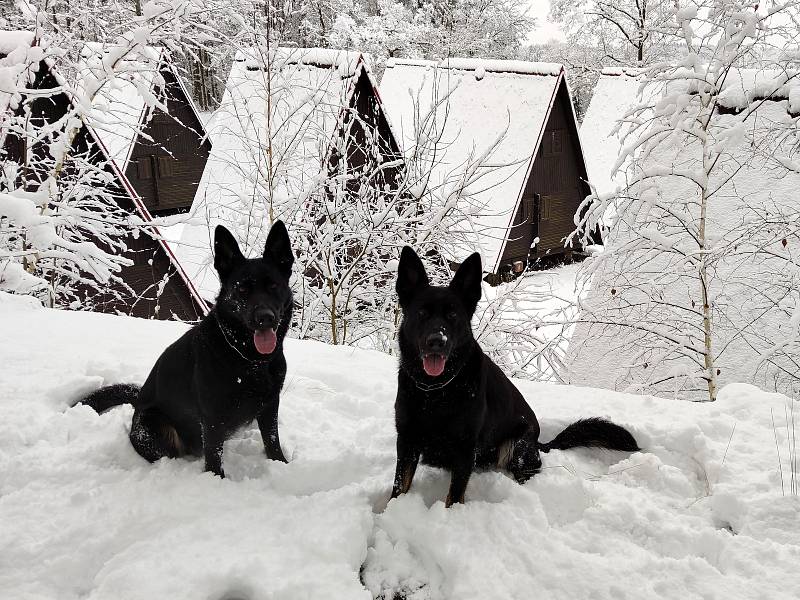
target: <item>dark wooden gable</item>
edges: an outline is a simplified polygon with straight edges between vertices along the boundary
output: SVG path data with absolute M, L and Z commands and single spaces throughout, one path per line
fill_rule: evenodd
M 500 264 L 501 271 L 519 261 L 525 264 L 544 257 L 565 253 L 564 238 L 574 230 L 574 216 L 585 196 L 589 193 L 586 169 L 581 152 L 577 128 L 565 80 L 562 79 L 556 94 L 551 112 L 545 127 L 541 143 L 536 155 L 524 189 L 522 200 L 513 221 Z M 538 236 L 538 243 L 533 243 Z
M 379 97 L 365 68 L 357 70 L 358 75 L 349 98 L 349 105 L 343 109 L 341 125 L 334 135 L 327 157 L 326 168 L 331 176 L 338 174 L 344 159 L 348 176 L 345 187 L 349 199 L 359 193 L 359 188 L 366 177 L 370 177 L 370 185 L 383 190 L 395 190 L 398 185 L 402 167 L 399 164 L 377 170 L 379 166 L 402 158 L 401 152 L 387 120 Z M 313 285 L 323 285 L 321 274 L 314 269 L 306 269 L 305 275 Z M 352 259 L 361 251 L 357 244 L 349 245 L 347 252 Z M 326 217 L 321 211 L 314 216 L 318 223 L 322 223 Z M 343 145 L 346 156 L 340 154 Z M 346 144 L 339 143 L 343 138 Z M 386 282 L 375 282 L 379 285 Z
M 86 289 L 83 295 L 84 306 L 96 311 L 147 318 L 195 320 L 203 315 L 203 309 L 196 301 L 163 246 L 151 237 L 143 233 L 137 236 L 130 234 L 123 239 L 127 249 L 123 256 L 133 261 L 133 265 L 123 268 L 119 274 L 121 281 L 111 285 L 106 293 L 96 294 Z M 126 184 L 110 164 L 90 129 L 84 125 L 75 136 L 71 156 L 82 156 L 111 176 L 112 183 L 107 189 L 123 209 L 132 213 L 138 212 Z M 63 92 L 35 99 L 30 103 L 32 125 L 51 124 L 64 117 L 70 108 L 70 100 Z M 25 140 L 6 135 L 0 158 L 24 166 Z M 30 89 L 52 90 L 60 85 L 48 65 L 42 62 Z M 18 187 L 24 180 L 34 187 L 48 175 L 46 171 L 39 173 L 35 168 L 36 161 L 32 161 L 32 168 L 18 170 L 16 182 L 0 182 L 0 189 L 7 183 Z M 43 140 L 30 149 L 34 156 L 47 151 L 47 140 Z M 68 162 L 64 170 L 71 169 Z M 113 292 L 120 294 L 118 299 Z
M 171 68 L 163 68 L 161 73 L 166 83 L 166 113 L 156 108 L 135 142 L 125 174 L 149 211 L 156 216 L 188 211 L 191 206 L 210 152 L 210 143 L 204 139 L 204 129 Z
M 366 70 L 362 68 L 359 73 L 355 88 L 350 100 L 349 113 L 345 115 L 343 129 L 347 129 L 349 133 L 347 152 L 348 172 L 359 173 L 371 162 L 381 164 L 397 160 L 402 157 L 398 144 L 393 135 L 376 91 Z M 375 184 L 393 189 L 397 184 L 400 171 L 398 166 L 381 170 L 375 179 Z M 336 151 L 332 151 L 329 160 L 331 172 L 335 170 L 341 158 Z M 354 187 L 354 192 L 358 185 L 358 178 L 352 178 L 348 183 Z M 379 156 L 367 157 L 365 150 L 377 151 Z M 339 136 L 344 133 L 340 129 Z

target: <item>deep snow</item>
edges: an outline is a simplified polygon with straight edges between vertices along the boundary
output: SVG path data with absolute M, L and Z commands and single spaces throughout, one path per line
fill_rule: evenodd
M 6 295 L 0 296 L 0 566 L 3 599 L 176 599 L 371 598 L 382 592 L 406 591 L 409 598 L 594 598 L 795 598 L 800 582 L 800 500 L 790 496 L 784 415 L 787 398 L 744 385 L 729 385 L 712 406 L 583 388 L 518 382 L 542 421 L 545 440 L 577 416 L 606 415 L 631 428 L 645 451 L 631 455 L 578 450 L 546 454 L 543 472 L 523 487 L 498 472 L 482 473 L 471 480 L 465 505 L 444 509 L 447 476 L 422 466 L 410 494 L 387 504 L 394 459 L 393 401 L 396 361 L 379 353 L 291 340 L 287 343 L 289 373 L 279 415 L 288 466 L 265 460 L 257 427 L 244 430 L 225 446 L 226 481 L 202 472 L 202 460 L 165 460 L 150 466 L 133 451 L 125 437 L 132 409 L 123 406 L 99 417 L 86 407 L 68 408 L 75 397 L 104 383 L 143 380 L 158 353 L 187 327 L 181 324 L 34 308 Z M 782 496 L 770 408 L 778 427 L 787 496 Z

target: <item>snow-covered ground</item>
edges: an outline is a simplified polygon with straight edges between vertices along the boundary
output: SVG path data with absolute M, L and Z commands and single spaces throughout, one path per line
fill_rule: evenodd
M 86 407 L 68 408 L 75 397 L 104 383 L 143 380 L 160 350 L 184 331 L 185 325 L 103 315 L 35 309 L 3 294 L 0 305 L 0 596 L 11 599 L 270 599 L 386 597 L 484 599 L 796 598 L 800 583 L 800 498 L 790 496 L 784 409 L 788 399 L 744 385 L 728 386 L 713 406 L 626 395 L 604 390 L 518 382 L 542 421 L 545 440 L 578 416 L 606 415 L 631 428 L 645 451 L 632 455 L 583 450 L 546 454 L 543 472 L 523 487 L 495 471 L 472 477 L 465 505 L 444 509 L 447 477 L 437 470 L 421 467 L 410 494 L 386 504 L 394 465 L 393 401 L 395 360 L 374 352 L 293 341 L 287 343 L 289 373 L 279 415 L 288 465 L 266 461 L 257 428 L 244 430 L 225 446 L 225 481 L 202 472 L 202 461 L 165 460 L 150 466 L 135 453 L 125 437 L 132 409 L 123 406 L 99 417 Z M 781 492 L 775 432 L 782 452 L 785 497 Z

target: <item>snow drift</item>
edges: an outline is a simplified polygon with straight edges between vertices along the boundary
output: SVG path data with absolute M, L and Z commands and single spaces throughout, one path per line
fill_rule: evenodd
M 578 416 L 604 415 L 630 428 L 645 451 L 632 455 L 586 451 L 552 452 L 544 457 L 544 470 L 523 487 L 499 472 L 480 473 L 470 480 L 466 505 L 443 509 L 448 478 L 438 470 L 422 467 L 409 494 L 387 504 L 394 464 L 393 402 L 396 362 L 376 352 L 287 340 L 289 371 L 279 417 L 289 465 L 266 461 L 256 426 L 236 434 L 225 450 L 225 481 L 202 472 L 202 460 L 166 460 L 147 465 L 126 440 L 131 408 L 122 406 L 103 415 L 70 403 L 84 393 L 108 382 L 142 382 L 159 352 L 186 329 L 184 324 L 39 309 L 15 297 L 0 295 L 0 523 L 0 589 L 11 599 L 262 599 L 403 597 L 422 598 L 793 598 L 800 583 L 800 500 L 790 495 L 784 410 L 789 399 L 744 385 L 727 386 L 716 404 L 697 404 L 583 388 L 517 382 L 542 421 L 545 440 Z M 781 492 L 775 434 L 782 454 L 785 497 Z

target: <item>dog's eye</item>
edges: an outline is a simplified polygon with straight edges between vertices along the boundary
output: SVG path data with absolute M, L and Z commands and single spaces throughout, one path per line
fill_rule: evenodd
M 250 287 L 248 282 L 241 282 L 237 285 L 237 289 L 238 293 L 242 294 L 246 294 L 249 290 Z
M 426 318 L 428 315 L 428 311 L 424 309 L 419 309 L 418 312 L 418 317 L 422 319 Z
M 268 288 L 272 290 L 277 289 L 278 285 L 276 282 L 272 282 L 268 284 Z
M 452 321 L 456 320 L 457 316 L 457 314 L 455 310 L 452 310 L 448 312 L 446 316 L 447 319 Z

